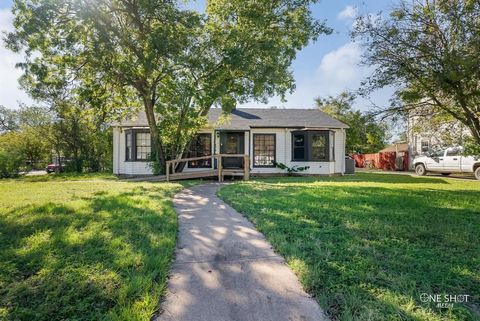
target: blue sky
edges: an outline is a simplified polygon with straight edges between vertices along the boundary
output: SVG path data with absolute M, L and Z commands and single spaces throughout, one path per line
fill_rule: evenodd
M 240 107 L 266 107 L 273 106 L 289 108 L 314 108 L 314 98 L 318 96 L 336 95 L 346 89 L 354 90 L 359 87 L 360 81 L 370 73 L 367 68 L 358 66 L 363 49 L 357 44 L 351 41 L 349 33 L 354 17 L 359 14 L 375 13 L 379 11 L 387 11 L 391 4 L 390 0 L 324 0 L 311 7 L 315 17 L 327 21 L 327 25 L 334 29 L 334 34 L 327 36 L 322 36 L 316 42 L 309 45 L 300 52 L 291 67 L 295 77 L 297 87 L 294 93 L 287 96 L 287 102 L 281 102 L 279 97 L 274 97 L 266 104 L 251 102 L 245 104 Z M 17 108 L 19 101 L 28 104 L 32 102 L 25 93 L 19 89 L 17 80 L 22 72 L 14 68 L 15 63 L 20 62 L 22 58 L 5 49 L 2 44 L 0 48 L 0 104 L 10 108 Z M 12 16 L 10 12 L 11 0 L 0 0 L 0 30 L 10 30 Z M 383 90 L 371 96 L 373 103 L 384 106 L 388 101 L 390 90 Z M 354 106 L 363 110 L 368 109 L 370 102 L 358 98 Z M 204 1 L 196 1 L 193 5 L 199 8 L 204 6 Z

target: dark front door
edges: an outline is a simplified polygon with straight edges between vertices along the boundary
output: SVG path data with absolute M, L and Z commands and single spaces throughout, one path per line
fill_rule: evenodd
M 220 154 L 244 154 L 245 150 L 245 136 L 244 132 L 220 132 Z M 243 157 L 224 157 L 222 163 L 224 168 L 243 168 Z

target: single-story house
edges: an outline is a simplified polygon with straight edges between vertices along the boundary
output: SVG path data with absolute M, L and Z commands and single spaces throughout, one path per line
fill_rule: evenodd
M 237 108 L 225 118 L 220 108 L 212 108 L 208 114 L 208 126 L 200 130 L 189 148 L 188 157 L 197 157 L 215 154 L 249 154 L 251 175 L 284 173 L 284 170 L 274 167 L 273 162 L 282 163 L 289 166 L 310 167 L 301 174 L 343 174 L 345 170 L 345 130 L 348 126 L 317 109 L 281 109 Z M 136 117 L 112 124 L 113 130 L 113 173 L 120 175 L 148 175 L 153 173 L 148 161 L 151 148 L 149 129 L 145 113 L 141 111 Z M 209 160 L 189 161 L 182 172 L 203 170 L 216 167 L 216 163 Z M 223 168 L 237 168 L 243 166 L 242 158 L 223 159 Z

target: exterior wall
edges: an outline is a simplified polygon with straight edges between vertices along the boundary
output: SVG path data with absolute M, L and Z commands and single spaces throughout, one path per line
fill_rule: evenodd
M 340 131 L 335 131 L 335 139 L 330 140 L 333 145 L 335 151 L 334 160 L 333 162 L 296 162 L 292 161 L 292 131 L 296 131 L 293 129 L 288 129 L 285 133 L 285 139 L 286 143 L 285 152 L 285 163 L 288 167 L 297 166 L 309 166 L 311 167 L 307 170 L 299 174 L 320 174 L 325 175 L 339 173 L 343 173 L 342 169 L 344 165 L 342 165 L 345 161 L 345 148 L 341 146 L 343 136 Z M 340 171 L 336 172 L 336 168 L 340 168 Z M 327 128 L 324 130 L 328 130 Z
M 323 174 L 325 175 L 344 172 L 345 141 L 344 139 L 345 135 L 343 130 L 331 130 L 335 133 L 330 138 L 331 145 L 334 149 L 334 161 L 330 162 L 296 162 L 292 161 L 292 136 L 291 132 L 298 129 L 273 128 L 275 129 L 257 128 L 251 130 L 250 136 L 252 143 L 250 144 L 251 172 L 253 174 L 280 173 L 284 173 L 284 171 L 278 168 L 253 167 L 253 134 L 260 133 L 276 134 L 276 161 L 279 163 L 283 163 L 289 167 L 296 166 L 302 167 L 304 166 L 308 166 L 311 168 L 299 174 Z
M 152 175 L 153 173 L 151 167 L 149 166 L 149 162 L 141 161 L 126 161 L 125 158 L 126 153 L 125 148 L 125 132 L 118 127 L 113 127 L 113 170 L 114 174 L 131 175 Z
M 330 129 L 333 133 L 330 137 L 331 148 L 334 150 L 334 160 L 331 162 L 294 162 L 291 160 L 292 156 L 292 136 L 291 132 L 298 129 L 274 128 L 254 128 L 245 132 L 245 153 L 250 155 L 250 162 L 251 174 L 280 174 L 286 172 L 278 168 L 270 167 L 253 167 L 253 134 L 275 134 L 276 138 L 276 161 L 284 164 L 290 167 L 295 166 L 308 166 L 311 168 L 299 174 L 322 174 L 327 175 L 337 173 L 341 175 L 344 171 L 345 141 L 345 131 L 341 129 Z M 113 127 L 113 170 L 114 174 L 134 175 L 151 175 L 152 171 L 148 162 L 130 161 L 125 161 L 125 132 L 118 127 Z M 218 153 L 220 149 L 220 141 L 216 131 L 210 129 L 200 131 L 199 133 L 212 133 L 212 153 Z M 184 172 L 201 171 L 206 168 L 188 168 L 188 163 L 184 169 Z
M 413 157 L 441 149 L 453 146 L 463 145 L 464 139 L 471 136 L 471 134 L 466 126 L 456 120 L 442 122 L 441 124 L 431 125 L 429 117 L 412 115 L 407 118 L 407 141 L 411 148 L 411 156 Z

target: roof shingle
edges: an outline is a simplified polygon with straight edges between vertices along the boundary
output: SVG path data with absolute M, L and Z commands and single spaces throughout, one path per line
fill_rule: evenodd
M 208 114 L 208 120 L 209 126 L 218 129 L 237 129 L 247 130 L 250 128 L 341 128 L 348 128 L 348 126 L 323 112 L 317 109 L 279 109 L 257 108 L 237 108 L 225 117 L 222 117 L 222 108 L 212 108 Z M 113 125 L 119 126 L 132 127 L 148 126 L 145 113 L 141 112 L 134 118 Z

